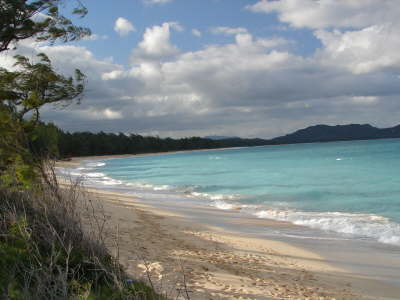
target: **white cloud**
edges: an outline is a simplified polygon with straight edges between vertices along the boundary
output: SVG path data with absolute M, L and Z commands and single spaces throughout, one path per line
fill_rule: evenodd
M 161 64 L 157 62 L 147 61 L 143 61 L 145 62 L 142 62 L 138 65 L 130 70 L 130 75 L 136 78 L 141 80 L 144 84 L 146 86 L 152 88 L 158 88 L 158 86 L 163 77 L 161 70 Z
M 270 13 L 274 12 L 278 14 L 280 21 L 288 23 L 297 28 L 305 27 L 315 29 L 330 27 L 349 27 L 362 28 L 389 20 L 397 20 L 400 13 L 400 7 L 396 0 L 321 0 L 317 1 L 313 0 L 279 0 L 275 1 L 267 0 L 261 0 L 255 4 L 247 6 L 248 9 L 254 12 Z
M 289 24 L 295 28 L 308 28 L 314 31 L 314 36 L 321 41 L 323 47 L 316 52 L 316 58 L 322 66 L 342 68 L 356 74 L 362 74 L 387 69 L 400 70 L 400 54 L 397 50 L 400 46 L 400 37 L 398 28 L 400 28 L 400 5 L 395 0 L 318 0 L 280 0 L 274 1 L 262 0 L 252 5 L 246 7 L 254 12 L 277 13 L 279 20 Z
M 120 36 L 124 36 L 128 35 L 131 31 L 136 31 L 135 27 L 127 20 L 127 19 L 120 17 L 115 21 L 114 29 Z
M 159 26 L 154 26 L 150 28 L 147 28 L 143 36 L 143 40 L 139 43 L 138 48 L 133 51 L 132 58 L 132 62 L 136 63 L 142 60 L 148 60 L 161 59 L 166 57 L 170 57 L 176 55 L 179 51 L 177 47 L 171 44 L 170 39 L 171 32 L 171 28 L 174 29 L 179 30 L 180 27 L 178 23 L 174 22 L 167 22 Z
M 245 28 L 239 27 L 233 28 L 235 27 L 213 27 L 210 31 L 214 34 L 219 34 L 234 35 L 247 33 L 249 31 Z
M 54 63 L 58 70 L 66 74 L 73 74 L 75 68 L 79 68 L 83 72 L 90 78 L 90 82 L 100 79 L 101 73 L 122 69 L 122 67 L 109 61 L 109 59 L 99 60 L 94 57 L 93 53 L 86 48 L 81 46 L 63 45 L 56 46 L 41 46 L 36 48 L 36 52 L 45 52 Z
M 114 80 L 122 77 L 123 75 L 124 77 L 124 72 L 121 70 L 113 70 L 113 71 L 102 73 L 101 76 L 102 80 L 106 80 L 104 81 L 110 80 Z
M 320 30 L 316 31 L 315 36 L 320 39 L 324 46 L 318 53 L 320 59 L 322 64 L 343 67 L 356 74 L 366 73 L 389 68 L 400 70 L 400 52 L 397 50 L 400 49 L 400 36 L 397 29 L 388 25 L 377 25 L 354 31 L 348 31 L 342 32 L 337 30 L 331 31 Z
M 82 39 L 84 40 L 91 41 L 101 40 L 105 40 L 108 39 L 108 36 L 106 35 L 92 34 L 90 36 L 86 36 Z
M 253 35 L 249 34 L 247 29 L 242 27 L 213 27 L 215 28 L 211 28 L 211 33 L 216 34 L 233 35 L 235 36 L 235 40 L 237 45 L 243 47 L 250 46 L 250 48 L 253 44 Z M 263 40 L 261 39 L 260 39 L 257 42 L 260 46 Z
M 9 49 L 14 49 L 16 46 L 18 49 L 18 51 L 9 50 L 1 52 L 0 53 L 0 67 L 5 68 L 9 70 L 15 70 L 16 68 L 14 65 L 16 61 L 13 57 L 13 56 L 17 54 L 26 56 L 31 58 L 35 57 L 37 53 L 36 49 L 41 44 L 37 42 L 33 39 L 29 38 L 29 39 L 22 40 L 17 42 L 10 45 L 9 44 Z
M 192 31 L 191 31 L 194 36 L 201 37 L 202 36 L 202 32 L 200 30 L 196 29 L 192 29 Z

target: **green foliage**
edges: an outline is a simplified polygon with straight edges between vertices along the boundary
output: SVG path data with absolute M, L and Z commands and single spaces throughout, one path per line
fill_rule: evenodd
M 79 100 L 84 90 L 85 76 L 77 69 L 74 77 L 66 77 L 55 72 L 52 67 L 50 60 L 45 54 L 42 53 L 37 55 L 39 62 L 33 63 L 27 58 L 19 55 L 15 56 L 16 61 L 15 66 L 18 67 L 18 71 L 11 72 L 4 69 L 0 69 L 0 100 L 3 106 L 16 118 L 20 121 L 24 118 L 26 114 L 31 113 L 31 119 L 35 124 L 39 119 L 39 110 L 43 105 L 51 103 L 62 103 L 66 104 L 75 99 Z
M 236 138 L 221 140 L 214 140 L 205 138 L 195 137 L 177 139 L 153 137 L 149 136 L 145 137 L 137 134 L 131 134 L 127 135 L 122 133 L 117 134 L 100 132 L 101 133 L 81 132 L 70 133 L 59 130 L 58 135 L 58 152 L 61 157 L 100 155 L 152 153 L 174 151 L 204 149 L 221 148 L 265 145 L 267 141 L 259 139 L 244 139 Z
M 30 150 L 34 155 L 39 157 L 44 156 L 50 158 L 55 158 L 59 157 L 59 152 L 58 148 L 59 140 L 59 130 L 54 124 L 50 123 L 49 124 L 39 123 L 34 129 L 31 135 L 30 140 Z
M 223 147 L 216 141 L 197 137 L 178 139 L 172 139 L 170 138 L 164 139 L 157 137 L 144 137 L 140 135 L 131 134 L 131 135 L 107 133 L 101 132 L 96 134 L 88 132 L 66 133 L 60 130 L 58 139 L 59 143 L 59 152 L 62 157 L 75 156 L 100 155 L 121 154 L 128 154 L 149 153 L 173 151 L 214 148 Z
M 16 56 L 16 64 L 18 71 L 12 72 L 0 68 L 0 133 L 3 138 L 0 141 L 0 184 L 8 186 L 17 183 L 28 186 L 36 176 L 35 168 L 44 155 L 52 152 L 56 155 L 56 133 L 49 128 L 38 128 L 40 117 L 39 111 L 42 106 L 48 104 L 67 104 L 74 100 L 79 101 L 84 89 L 85 76 L 77 69 L 74 78 L 64 76 L 55 72 L 48 57 L 44 54 L 38 54 L 39 62 L 35 63 L 30 62 L 26 57 Z M 44 146 L 43 141 L 48 138 L 50 139 Z
M 8 49 L 12 43 L 29 38 L 33 38 L 38 41 L 47 41 L 52 42 L 59 40 L 66 42 L 76 40 L 91 34 L 89 29 L 73 25 L 71 21 L 62 15 L 59 10 L 60 5 L 68 1 L 62 0 L 36 0 L 32 1 L 22 0 L 0 0 L 0 52 Z M 77 0 L 76 6 L 72 11 L 73 14 L 83 17 L 87 14 L 87 9 Z
M 44 145 L 36 141 L 38 136 L 42 142 L 45 132 L 39 132 L 36 128 L 40 120 L 39 110 L 43 105 L 50 104 L 66 105 L 74 100 L 80 101 L 85 85 L 85 76 L 77 69 L 73 77 L 67 77 L 55 72 L 48 57 L 42 53 L 37 55 L 37 61 L 31 61 L 27 58 L 22 56 L 15 56 L 15 72 L 0 67 L 0 187 L 18 185 L 28 187 L 32 185 L 38 177 L 38 167 L 43 156 L 38 150 L 45 150 Z M 90 29 L 76 26 L 60 13 L 60 6 L 69 1 L 59 0 L 12 0 L 0 0 L 0 52 L 7 50 L 12 46 L 17 47 L 19 41 L 29 38 L 33 38 L 37 41 L 46 41 L 52 43 L 58 40 L 65 42 L 79 39 L 90 34 Z M 77 0 L 72 13 L 82 17 L 87 13 L 86 8 Z M 52 134 L 52 140 L 47 145 L 57 143 Z M 56 147 L 52 146 L 48 150 L 55 153 Z
M 20 282 L 23 280 L 23 273 L 19 272 L 24 265 L 28 265 L 32 263 L 31 246 L 29 243 L 29 235 L 25 230 L 27 226 L 26 219 L 22 218 L 18 222 L 12 223 L 9 227 L 5 237 L 0 242 L 0 295 L 8 294 L 10 299 L 21 299 L 23 295 Z M 10 266 L 13 266 L 12 271 L 10 274 Z
M 0 102 L 0 114 L 2 118 L 0 118 L 0 137 L 1 135 L 0 144 L 0 187 L 5 186 L 11 187 L 18 183 L 28 187 L 33 183 L 33 179 L 36 178 L 36 174 L 34 164 L 34 159 L 28 148 L 26 145 L 26 137 L 23 126 L 21 126 L 19 122 L 14 119 L 11 114 L 4 110 L 3 111 Z

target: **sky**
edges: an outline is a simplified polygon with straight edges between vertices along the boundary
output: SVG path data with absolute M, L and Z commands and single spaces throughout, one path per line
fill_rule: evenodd
M 50 45 L 24 41 L 18 44 L 17 52 L 33 59 L 37 53 L 44 52 L 50 57 L 56 69 L 66 75 L 71 75 L 76 67 L 87 75 L 88 83 L 82 102 L 63 109 L 51 106 L 44 107 L 41 111 L 44 120 L 53 122 L 67 131 L 117 132 L 176 137 L 217 135 L 270 138 L 315 124 L 331 124 L 368 123 L 380 127 L 388 127 L 400 124 L 400 6 L 397 0 L 148 0 L 81 0 L 90 12 L 84 19 L 76 19 L 74 23 L 92 28 L 92 36 L 78 42 Z M 9 51 L 0 56 L 0 66 L 11 68 L 14 51 Z

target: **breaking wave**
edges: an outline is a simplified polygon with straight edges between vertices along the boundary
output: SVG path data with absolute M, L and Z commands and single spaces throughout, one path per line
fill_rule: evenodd
M 305 226 L 326 231 L 331 231 L 359 238 L 371 238 L 380 242 L 400 246 L 400 224 L 391 221 L 387 218 L 372 214 L 357 214 L 337 212 L 309 212 L 285 210 L 280 210 L 269 209 L 256 212 L 255 215 L 260 218 L 264 218 L 290 222 L 297 225 Z

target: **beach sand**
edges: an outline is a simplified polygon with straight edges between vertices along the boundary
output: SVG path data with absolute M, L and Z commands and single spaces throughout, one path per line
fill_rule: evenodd
M 214 226 L 202 225 L 192 221 L 186 216 L 170 210 L 162 210 L 148 205 L 133 196 L 95 189 L 87 189 L 85 195 L 103 207 L 96 212 L 107 218 L 108 247 L 133 278 L 141 279 L 154 285 L 155 289 L 166 294 L 172 299 L 198 299 L 400 299 L 400 287 L 386 285 L 380 282 L 359 277 L 328 264 L 324 258 L 315 253 L 281 242 L 245 236 L 241 233 L 227 230 Z M 58 164 L 63 167 L 73 166 L 86 159 L 105 159 L 106 157 L 85 157 Z M 263 222 L 263 226 L 280 226 L 278 222 L 266 220 L 252 220 L 252 222 Z M 222 214 L 230 212 L 217 212 Z
M 243 147 L 232 147 L 228 148 L 215 148 L 207 149 L 185 150 L 178 151 L 162 152 L 154 153 L 132 154 L 109 155 L 95 156 L 90 156 L 72 157 L 68 159 L 64 160 L 60 160 L 56 162 L 56 166 L 65 168 L 78 166 L 82 161 L 89 160 L 100 160 L 120 158 L 138 157 L 145 156 L 153 156 L 171 154 L 183 152 L 191 152 L 214 151 L 220 151 L 230 149 L 238 149 Z

